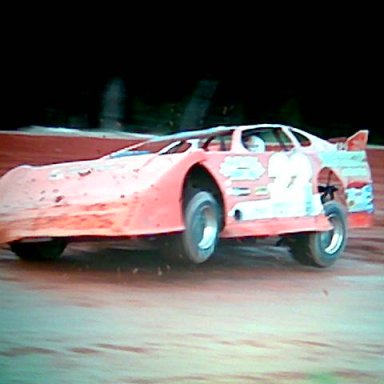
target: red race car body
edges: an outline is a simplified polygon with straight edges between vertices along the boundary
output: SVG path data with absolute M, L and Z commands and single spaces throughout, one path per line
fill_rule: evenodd
M 343 215 L 343 229 L 371 226 L 373 211 L 373 198 L 371 174 L 365 150 L 368 137 L 368 131 L 361 131 L 341 142 L 332 143 L 293 127 L 275 124 L 260 124 L 247 126 L 219 127 L 196 131 L 185 132 L 154 138 L 95 160 L 38 166 L 20 166 L 11 170 L 0 179 L 0 243 L 19 244 L 32 244 L 55 239 L 75 240 L 88 237 L 117 238 L 130 238 L 159 236 L 163 239 L 172 238 L 172 247 L 192 262 L 204 262 L 213 252 L 219 237 L 282 236 L 297 240 L 299 234 L 337 234 L 337 224 L 331 216 Z M 342 213 L 330 214 L 324 208 L 331 200 Z M 249 139 L 256 140 L 258 146 L 251 148 L 248 144 Z M 346 245 L 344 237 L 340 250 Z M 205 255 L 193 257 L 196 252 Z

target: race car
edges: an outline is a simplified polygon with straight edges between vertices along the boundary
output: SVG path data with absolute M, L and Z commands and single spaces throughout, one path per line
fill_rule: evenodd
M 0 243 L 9 244 L 12 251 L 25 260 L 57 258 L 69 242 L 93 239 L 118 239 L 147 241 L 157 245 L 165 256 L 194 263 L 206 262 L 214 253 L 220 238 L 238 238 L 279 236 L 289 248 L 293 256 L 299 263 L 320 267 L 328 267 L 341 256 L 345 248 L 349 229 L 372 226 L 374 212 L 372 179 L 365 149 L 368 141 L 368 131 L 360 131 L 346 139 L 330 142 L 297 128 L 279 124 L 259 124 L 240 126 L 222 126 L 155 137 L 94 160 L 35 166 L 22 165 L 7 172 L 0 180 Z

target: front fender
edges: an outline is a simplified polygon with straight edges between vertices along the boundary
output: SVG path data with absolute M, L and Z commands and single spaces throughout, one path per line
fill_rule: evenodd
M 140 206 L 140 217 L 137 217 L 137 225 L 143 229 L 147 228 L 153 233 L 162 233 L 180 231 L 184 229 L 183 208 L 183 185 L 188 172 L 194 165 L 202 163 L 206 158 L 204 151 L 194 151 L 196 152 L 187 153 L 164 155 L 159 156 L 139 171 L 139 180 L 146 180 L 146 188 L 141 190 L 140 196 L 137 202 Z

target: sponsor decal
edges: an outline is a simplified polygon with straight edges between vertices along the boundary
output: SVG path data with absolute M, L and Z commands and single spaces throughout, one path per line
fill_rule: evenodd
M 229 211 L 228 216 L 233 217 L 237 216 L 241 217 L 241 220 L 250 221 L 248 220 L 267 219 L 278 218 L 293 217 L 316 216 L 323 212 L 323 206 L 321 200 L 320 194 L 313 194 L 311 200 L 303 204 L 303 202 L 298 200 L 294 201 L 273 201 L 272 199 L 248 201 L 240 202 L 236 203 L 233 208 Z
M 353 167 L 343 168 L 341 172 L 342 176 L 347 177 L 365 177 L 370 176 L 370 172 L 369 172 L 367 167 L 363 167 L 359 166 L 361 167 L 357 167 L 351 168 Z
M 365 177 L 370 176 L 370 172 L 367 163 L 366 151 L 356 151 L 352 152 L 344 151 L 339 151 L 337 152 L 328 152 L 320 153 L 319 156 L 322 162 L 322 165 L 327 167 L 334 168 L 340 168 L 342 176 L 347 177 Z
M 370 213 L 374 212 L 373 193 L 373 188 L 371 184 L 370 184 L 357 188 L 347 188 L 345 191 L 348 209 L 349 212 L 359 212 L 366 211 Z
M 219 172 L 224 176 L 232 180 L 257 180 L 265 173 L 265 169 L 257 157 L 245 156 L 229 156 L 221 163 Z
M 255 188 L 254 194 L 257 196 L 265 196 L 269 195 L 269 193 L 268 186 L 259 186 Z
M 226 189 L 226 193 L 229 195 L 234 196 L 249 196 L 251 193 L 251 189 L 247 187 L 231 187 Z
M 229 213 L 232 217 L 239 217 L 243 220 L 249 220 L 273 218 L 313 216 L 320 214 L 323 210 L 320 193 L 313 193 L 312 179 L 313 173 L 312 164 L 309 158 L 305 154 L 299 153 L 295 153 L 289 156 L 288 154 L 279 152 L 272 155 L 269 160 L 267 172 L 268 176 L 271 181 L 267 186 L 256 186 L 254 193 L 255 199 L 250 201 L 245 201 L 237 203 Z M 256 197 L 264 196 L 265 198 L 261 200 Z

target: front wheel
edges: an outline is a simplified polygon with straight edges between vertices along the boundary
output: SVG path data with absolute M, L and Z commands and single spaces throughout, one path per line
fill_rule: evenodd
M 31 261 L 53 260 L 58 258 L 64 251 L 67 245 L 67 241 L 63 239 L 52 239 L 47 241 L 35 242 L 23 242 L 17 241 L 10 244 L 11 251 L 15 253 L 19 258 L 24 260 Z
M 334 200 L 324 203 L 324 212 L 333 228 L 329 231 L 295 235 L 291 239 L 290 246 L 293 257 L 302 264 L 306 265 L 310 265 L 323 268 L 332 265 L 342 254 L 346 246 L 347 236 L 347 217 L 343 206 Z
M 183 233 L 169 236 L 163 244 L 162 249 L 162 253 L 167 259 L 191 262 L 197 264 L 205 262 L 215 251 L 218 239 L 220 228 L 220 208 L 215 198 L 211 193 L 204 191 L 199 191 L 192 196 L 188 201 L 185 207 L 184 213 L 185 229 Z

